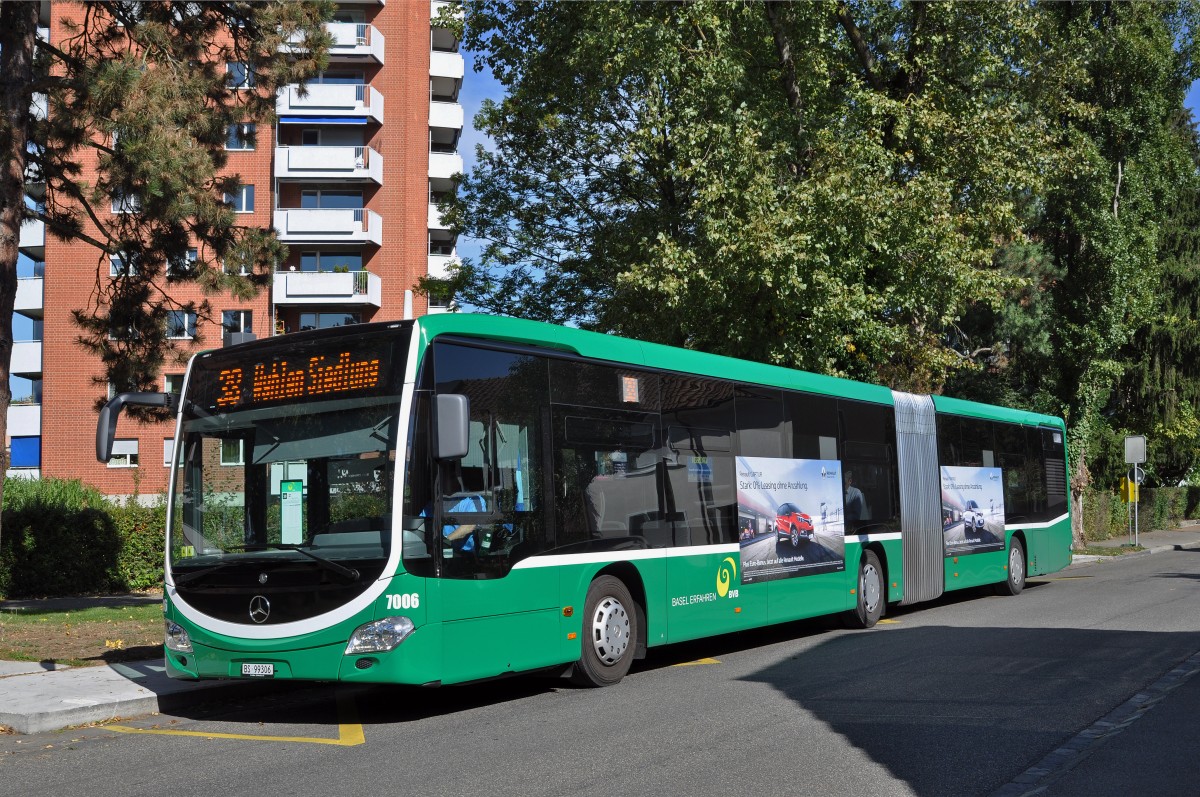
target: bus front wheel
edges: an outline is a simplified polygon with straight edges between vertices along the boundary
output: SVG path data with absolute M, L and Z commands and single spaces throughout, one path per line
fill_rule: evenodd
M 574 667 L 572 681 L 578 685 L 592 687 L 610 686 L 620 681 L 630 668 L 636 648 L 638 615 L 632 596 L 624 583 L 616 577 L 605 575 L 597 578 L 590 584 L 585 605 L 582 652 Z

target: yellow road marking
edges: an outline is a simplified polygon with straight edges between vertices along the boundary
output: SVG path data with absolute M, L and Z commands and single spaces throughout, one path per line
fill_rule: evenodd
M 878 624 L 899 624 L 901 621 L 894 619 L 884 618 L 877 621 Z
M 344 695 L 338 695 L 337 699 L 339 726 L 339 734 L 337 740 L 317 737 L 273 736 L 162 729 L 149 729 L 118 725 L 105 725 L 104 729 L 117 731 L 122 733 L 179 736 L 218 739 L 248 740 L 274 742 L 321 744 L 340 746 L 357 746 L 365 743 L 365 737 L 352 700 Z
M 673 666 L 681 667 L 686 666 L 704 665 L 711 664 L 720 664 L 719 660 L 712 658 L 703 658 L 695 661 L 679 663 Z

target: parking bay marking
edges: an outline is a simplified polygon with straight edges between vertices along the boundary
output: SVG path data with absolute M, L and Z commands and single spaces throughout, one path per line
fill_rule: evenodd
M 365 736 L 352 699 L 346 695 L 339 694 L 337 698 L 339 733 L 337 739 L 314 737 L 273 736 L 259 735 L 147 728 L 140 728 L 118 725 L 106 725 L 103 729 L 132 734 L 167 735 L 219 739 L 247 740 L 275 742 L 319 744 L 342 746 L 357 746 L 365 743 Z

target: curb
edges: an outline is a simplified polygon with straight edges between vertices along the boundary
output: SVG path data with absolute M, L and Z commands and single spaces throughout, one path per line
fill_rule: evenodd
M 85 667 L 9 676 L 0 681 L 0 723 L 20 734 L 31 734 L 108 721 L 121 717 L 128 717 L 179 710 L 219 696 L 223 698 L 233 692 L 262 692 L 263 682 L 237 680 L 185 681 L 170 679 L 160 659 L 99 667 Z

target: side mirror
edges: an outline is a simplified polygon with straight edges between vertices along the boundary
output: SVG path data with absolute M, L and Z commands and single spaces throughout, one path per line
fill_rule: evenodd
M 436 431 L 435 458 L 439 460 L 448 460 L 461 459 L 469 452 L 469 401 L 466 395 L 459 394 L 438 394 L 436 398 L 435 427 Z
M 101 409 L 97 423 L 96 440 L 96 457 L 101 462 L 108 462 L 111 457 L 117 422 L 120 413 L 125 404 L 141 406 L 174 408 L 174 395 L 169 393 L 133 392 L 119 394 L 112 399 Z

